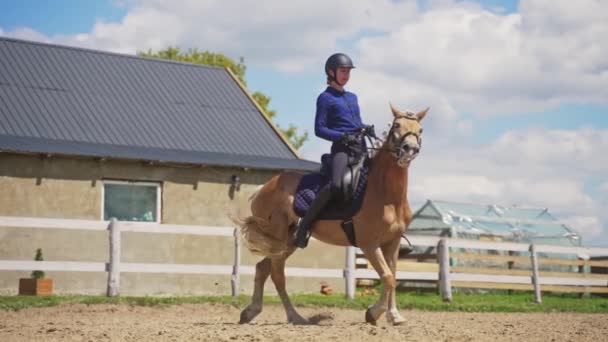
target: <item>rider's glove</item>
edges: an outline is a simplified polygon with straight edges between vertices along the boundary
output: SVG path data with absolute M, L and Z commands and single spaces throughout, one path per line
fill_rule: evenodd
M 359 142 L 357 138 L 354 134 L 344 133 L 343 132 L 341 139 L 342 144 L 349 146 L 358 144 Z
M 377 138 L 375 131 L 374 125 L 367 125 L 365 128 L 367 135 L 373 138 Z

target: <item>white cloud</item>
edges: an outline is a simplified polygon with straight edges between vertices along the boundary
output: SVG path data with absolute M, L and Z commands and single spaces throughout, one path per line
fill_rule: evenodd
M 386 128 L 393 118 L 389 105 L 389 101 L 398 108 L 417 112 L 430 106 L 430 113 L 424 120 L 425 130 L 440 132 L 446 137 L 457 137 L 469 134 L 472 129 L 465 123 L 461 123 L 457 111 L 446 96 L 442 93 L 424 83 L 411 80 L 396 78 L 380 72 L 369 72 L 365 70 L 355 70 L 352 74 L 352 84 L 349 83 L 350 89 L 357 93 L 364 120 L 379 127 Z M 463 130 L 455 130 L 454 126 L 460 124 Z
M 586 190 L 587 182 L 604 178 L 608 171 L 608 156 L 604 153 L 608 148 L 608 130 L 584 128 L 575 131 L 543 130 L 535 128 L 518 132 L 508 132 L 486 146 L 455 145 L 448 149 L 433 146 L 423 151 L 411 167 L 410 186 L 410 197 L 412 202 L 420 204 L 427 199 L 439 199 L 464 202 L 510 205 L 516 204 L 537 207 L 546 207 L 559 218 L 569 223 L 583 234 L 588 242 L 608 244 L 608 238 L 598 232 L 608 229 L 608 218 L 602 198 L 593 197 Z M 608 196 L 608 183 L 604 182 L 598 188 Z M 433 145 L 430 137 L 426 141 L 427 145 Z
M 343 49 L 353 53 L 360 68 L 355 79 L 361 84 L 377 85 L 374 81 L 395 85 L 408 106 L 418 106 L 414 101 L 425 102 L 443 115 L 464 111 L 486 114 L 497 112 L 527 112 L 540 110 L 569 101 L 606 102 L 608 98 L 608 63 L 601 52 L 608 49 L 608 2 L 596 0 L 520 1 L 520 12 L 508 14 L 484 9 L 479 5 L 464 1 L 431 1 L 429 7 L 422 12 L 415 1 L 368 0 L 355 2 L 344 0 L 327 2 L 322 0 L 289 2 L 274 0 L 260 2 L 207 0 L 157 1 L 130 0 L 123 4 L 128 7 L 128 14 L 118 22 L 97 21 L 91 31 L 78 34 L 48 37 L 27 28 L 2 33 L 10 36 L 130 53 L 140 50 L 164 48 L 168 46 L 197 47 L 225 53 L 233 58 L 246 57 L 248 65 L 273 66 L 280 70 L 303 70 L 313 65 L 318 67 L 330 52 Z M 428 94 L 420 99 L 413 95 Z
M 404 23 L 388 35 L 366 38 L 360 40 L 361 62 L 367 69 L 389 75 L 397 79 L 422 83 L 449 98 L 452 105 L 459 109 L 478 113 L 499 112 L 521 112 L 544 109 L 568 101 L 605 102 L 608 97 L 608 63 L 600 52 L 608 47 L 608 2 L 592 1 L 571 2 L 566 0 L 537 2 L 522 0 L 521 12 L 507 15 L 496 14 L 482 9 L 478 6 L 442 2 L 419 16 L 416 20 Z
M 554 130 L 548 131 L 534 128 L 526 131 L 509 132 L 500 137 L 494 144 L 486 149 L 487 156 L 495 155 L 510 161 L 517 162 L 521 165 L 533 165 L 540 164 L 544 168 L 559 172 L 564 175 L 584 174 L 588 176 L 603 176 L 608 174 L 608 155 L 602 152 L 608 150 L 608 131 L 589 128 L 583 128 L 575 130 Z
M 352 38 L 363 31 L 382 32 L 389 30 L 399 23 L 413 16 L 416 12 L 416 3 L 412 0 L 397 2 L 386 0 L 370 0 L 353 2 L 345 0 L 328 1 L 318 0 L 289 2 L 273 0 L 259 2 L 245 1 L 194 0 L 172 1 L 153 1 L 133 0 L 125 3 L 129 8 L 127 15 L 119 22 L 98 21 L 90 32 L 74 35 L 50 37 L 55 42 L 127 53 L 150 49 L 160 49 L 168 46 L 195 47 L 224 53 L 234 58 L 245 56 L 249 64 L 270 65 L 286 70 L 300 70 L 310 63 L 317 63 L 330 52 L 340 48 L 339 40 Z
M 594 242 L 596 240 L 603 238 L 602 234 L 605 234 L 602 229 L 602 224 L 598 218 L 594 216 L 570 216 L 564 218 L 563 221 L 565 222 L 580 234 L 582 235 L 583 239 L 583 244 L 587 245 Z
M 447 200 L 460 202 L 483 203 L 494 203 L 504 205 L 524 205 L 536 207 L 548 207 L 552 209 L 567 212 L 593 208 L 593 200 L 584 193 L 581 184 L 563 179 L 540 180 L 514 177 L 510 178 L 493 175 L 483 175 L 483 170 L 480 170 L 481 175 L 422 175 L 417 177 L 418 182 L 412 181 L 411 195 L 419 200 L 423 198 Z
M 0 27 L 0 36 L 9 36 L 15 38 L 33 41 L 45 42 L 49 44 L 53 40 L 39 32 L 28 27 L 18 27 L 11 31 L 4 31 Z

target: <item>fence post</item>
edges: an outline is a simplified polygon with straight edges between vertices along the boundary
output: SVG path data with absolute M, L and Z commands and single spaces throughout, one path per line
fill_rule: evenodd
M 232 296 L 234 297 L 238 296 L 239 292 L 240 284 L 239 269 L 241 257 L 241 246 L 240 231 L 237 227 L 234 230 L 234 258 L 233 269 L 231 279 Z
M 541 303 L 542 301 L 540 284 L 539 279 L 538 263 L 536 249 L 535 245 L 531 243 L 529 250 L 531 255 L 532 271 L 532 283 L 534 287 L 535 299 L 535 303 Z
M 111 218 L 109 225 L 109 236 L 110 250 L 108 268 L 108 273 L 107 296 L 112 297 L 119 295 L 120 281 L 121 237 L 119 222 L 115 218 Z
M 351 246 L 346 247 L 346 257 L 344 273 L 345 283 L 345 290 L 347 299 L 351 300 L 354 299 L 355 293 L 355 247 Z
M 443 238 L 439 241 L 438 246 L 439 272 L 440 292 L 442 296 L 444 302 L 452 302 L 452 296 L 450 276 L 449 251 L 449 247 L 447 239 Z
M 508 261 L 507 266 L 509 270 L 509 271 L 513 269 L 514 265 L 514 261 L 513 260 L 509 260 L 511 261 Z M 513 251 L 508 251 L 508 256 L 510 256 L 510 257 L 515 255 L 515 252 Z M 508 289 L 507 293 L 510 295 L 513 294 L 513 290 L 509 289 Z
M 578 268 L 578 273 L 583 275 L 587 273 L 586 269 L 587 263 L 589 260 L 589 256 L 585 255 L 584 256 L 580 255 L 578 257 L 579 260 L 583 261 L 583 265 L 579 265 Z M 579 298 L 586 298 L 590 297 L 589 287 L 585 285 L 584 290 L 584 292 L 579 293 Z

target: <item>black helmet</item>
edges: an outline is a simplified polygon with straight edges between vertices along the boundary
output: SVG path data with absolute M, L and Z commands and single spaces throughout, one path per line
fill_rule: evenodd
M 328 58 L 325 64 L 325 72 L 328 77 L 328 81 L 332 80 L 336 81 L 334 77 L 330 75 L 329 71 L 332 70 L 335 76 L 338 67 L 342 67 L 355 68 L 351 59 L 348 55 L 341 53 L 335 53 Z

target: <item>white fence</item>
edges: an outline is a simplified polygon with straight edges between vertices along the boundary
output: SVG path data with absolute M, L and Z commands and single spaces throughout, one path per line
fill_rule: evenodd
M 154 273 L 179 273 L 231 275 L 232 295 L 237 295 L 239 291 L 239 275 L 254 275 L 255 265 L 240 265 L 241 248 L 239 230 L 235 228 L 126 222 L 59 219 L 48 219 L 0 216 L 0 228 L 5 227 L 88 230 L 109 231 L 110 248 L 107 262 L 29 261 L 0 260 L 0 270 L 17 270 L 28 271 L 34 269 L 46 271 L 108 272 L 107 294 L 112 297 L 120 293 L 120 274 L 127 272 Z M 397 271 L 397 279 L 439 281 L 442 295 L 445 300 L 450 300 L 452 283 L 458 281 L 525 284 L 532 284 L 537 294 L 537 301 L 540 301 L 541 286 L 547 285 L 608 286 L 608 278 L 576 279 L 556 277 L 540 277 L 537 271 L 527 276 L 477 274 L 470 272 L 451 272 L 449 264 L 449 247 L 488 250 L 532 252 L 531 264 L 537 268 L 536 253 L 563 253 L 587 256 L 598 255 L 608 255 L 608 248 L 567 247 L 543 245 L 532 245 L 516 243 L 474 241 L 458 239 L 442 239 L 437 237 L 407 236 L 413 246 L 438 247 L 438 271 Z M 234 237 L 234 255 L 232 265 L 126 263 L 120 261 L 121 232 L 184 234 Z M 287 267 L 286 276 L 333 278 L 344 278 L 347 298 L 353 298 L 355 294 L 355 284 L 357 278 L 378 279 L 378 275 L 374 270 L 356 268 L 356 247 L 345 248 L 345 267 L 341 269 Z
M 29 271 L 34 269 L 46 271 L 101 272 L 108 272 L 107 293 L 108 297 L 118 295 L 120 291 L 120 273 L 166 273 L 231 275 L 231 281 L 232 295 L 238 295 L 240 286 L 240 275 L 255 275 L 255 265 L 241 265 L 241 242 L 239 230 L 233 227 L 196 226 L 116 221 L 106 221 L 12 217 L 6 217 L 0 216 L 0 227 L 31 228 L 108 231 L 109 245 L 108 262 L 39 261 L 15 260 L 0 260 L 0 270 L 23 271 Z M 182 264 L 132 263 L 120 262 L 121 232 L 181 234 L 234 237 L 234 250 L 232 264 Z M 344 269 L 287 267 L 285 271 L 287 276 L 334 278 L 343 278 Z
M 452 301 L 452 287 L 472 288 L 534 290 L 536 302 L 541 302 L 541 290 L 556 292 L 608 293 L 608 274 L 597 274 L 565 272 L 539 272 L 540 265 L 551 265 L 578 266 L 579 270 L 583 272 L 585 266 L 594 266 L 608 269 L 608 261 L 590 261 L 590 256 L 608 256 L 608 248 L 595 248 L 556 246 L 551 245 L 496 242 L 416 236 L 408 236 L 408 240 L 415 246 L 437 248 L 437 263 L 418 263 L 413 268 L 418 271 L 410 272 L 397 271 L 397 279 L 404 280 L 429 280 L 438 282 L 439 289 L 444 301 Z M 495 261 L 509 263 L 515 262 L 530 265 L 530 270 L 514 270 L 505 268 L 459 267 L 450 266 L 451 259 L 466 258 L 484 261 Z M 549 258 L 539 258 L 540 253 L 577 255 L 580 260 L 572 260 Z M 460 248 L 482 252 L 492 251 L 510 253 L 507 255 L 478 254 L 451 252 L 454 248 Z M 357 271 L 366 271 L 364 278 L 376 278 L 374 270 L 364 269 Z M 529 253 L 530 257 L 511 256 L 519 252 Z M 404 262 L 404 268 L 413 267 L 411 263 Z M 403 265 L 401 259 L 397 266 Z M 362 272 L 355 272 L 360 276 Z

